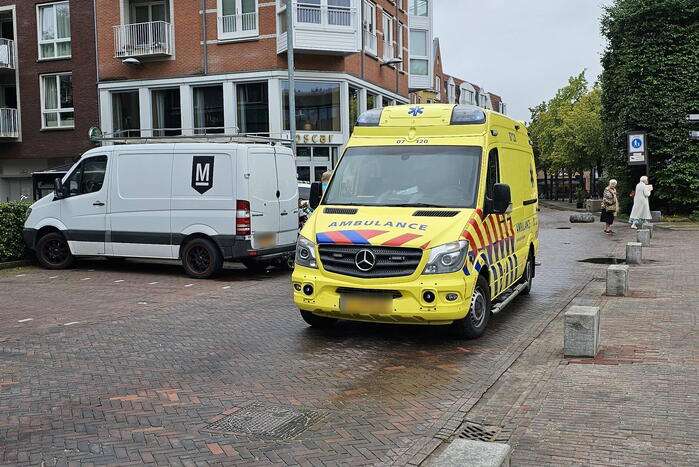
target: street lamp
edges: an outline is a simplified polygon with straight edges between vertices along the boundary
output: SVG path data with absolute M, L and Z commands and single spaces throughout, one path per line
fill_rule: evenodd
M 404 61 L 400 58 L 396 57 L 386 60 L 382 61 L 380 65 L 381 66 L 391 65 L 395 65 L 403 62 Z
M 295 93 L 294 57 L 294 38 L 293 29 L 294 25 L 293 4 L 293 0 L 286 0 L 287 10 L 287 52 L 288 74 L 289 89 L 288 93 L 289 97 L 289 119 L 290 135 L 292 152 L 296 157 L 296 123 L 295 116 L 296 112 Z

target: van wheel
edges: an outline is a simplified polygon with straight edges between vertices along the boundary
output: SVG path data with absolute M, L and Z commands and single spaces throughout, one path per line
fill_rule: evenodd
M 316 328 L 325 329 L 329 328 L 335 325 L 338 319 L 318 316 L 310 312 L 304 310 L 300 310 L 301 315 L 303 319 L 306 323 L 312 327 Z
M 255 273 L 263 273 L 270 267 L 270 263 L 248 260 L 243 260 L 242 262 L 247 269 Z
M 72 255 L 67 241 L 63 235 L 57 232 L 53 232 L 41 237 L 37 245 L 37 259 L 44 268 L 51 269 L 65 269 L 70 267 L 74 262 L 74 256 Z
M 530 254 L 528 257 L 524 273 L 521 279 L 521 283 L 527 286 L 522 290 L 521 295 L 529 295 L 531 291 L 533 284 L 533 280 L 535 264 L 533 255 Z
M 464 339 L 472 339 L 480 337 L 484 332 L 487 326 L 491 313 L 491 304 L 489 286 L 487 281 L 484 276 L 479 276 L 473 294 L 471 301 L 471 306 L 468 313 L 464 318 L 453 322 L 452 328 L 457 338 Z
M 182 260 L 185 271 L 190 277 L 201 279 L 207 279 L 217 274 L 221 271 L 223 264 L 223 260 L 222 255 L 218 247 L 210 240 L 202 238 L 195 238 L 186 244 L 182 253 Z

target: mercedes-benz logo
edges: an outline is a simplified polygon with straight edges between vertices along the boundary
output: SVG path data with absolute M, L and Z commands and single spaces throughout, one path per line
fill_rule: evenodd
M 376 257 L 374 253 L 367 249 L 363 249 L 358 252 L 355 257 L 355 264 L 358 269 L 364 272 L 368 272 L 374 268 L 376 264 Z

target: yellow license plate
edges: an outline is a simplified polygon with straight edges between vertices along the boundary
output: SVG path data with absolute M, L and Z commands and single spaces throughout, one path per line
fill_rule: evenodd
M 274 246 L 276 243 L 276 235 L 274 234 L 263 234 L 257 236 L 256 239 L 257 246 L 262 248 L 267 247 Z
M 340 308 L 342 312 L 364 315 L 385 314 L 390 314 L 393 310 L 392 298 L 378 297 L 370 297 L 358 295 L 342 295 L 340 298 Z

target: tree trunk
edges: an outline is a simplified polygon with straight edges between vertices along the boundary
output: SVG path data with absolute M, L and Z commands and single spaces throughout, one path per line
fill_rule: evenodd
M 573 203 L 573 176 L 572 171 L 569 171 L 569 202 L 572 203 Z
M 545 199 L 550 199 L 548 195 L 549 188 L 548 185 L 548 174 L 547 170 L 543 170 L 544 180 L 544 192 L 543 194 Z

